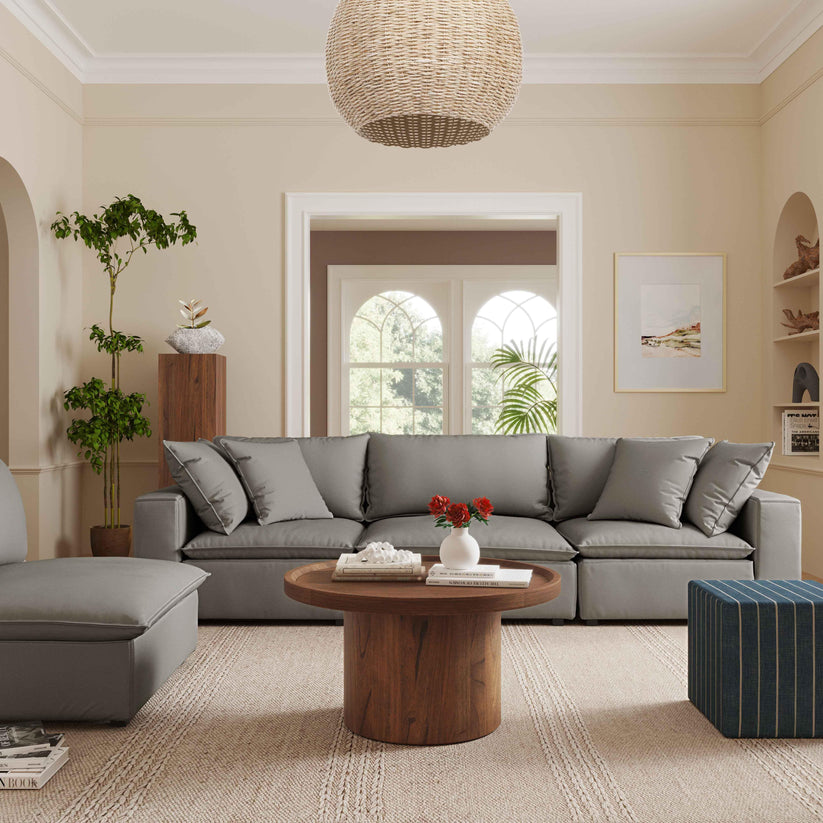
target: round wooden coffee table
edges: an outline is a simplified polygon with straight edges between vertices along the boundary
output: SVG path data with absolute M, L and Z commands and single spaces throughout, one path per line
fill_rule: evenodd
M 560 574 L 551 570 L 521 562 L 485 559 L 506 568 L 531 568 L 533 573 L 529 588 L 433 587 L 421 582 L 334 582 L 330 577 L 336 561 L 319 562 L 290 570 L 284 577 L 285 594 L 301 603 L 344 611 L 344 720 L 349 729 L 360 736 L 392 743 L 423 745 L 458 743 L 488 735 L 499 726 L 501 718 L 501 612 L 543 603 L 560 595 Z M 427 556 L 423 561 L 427 567 L 439 559 Z

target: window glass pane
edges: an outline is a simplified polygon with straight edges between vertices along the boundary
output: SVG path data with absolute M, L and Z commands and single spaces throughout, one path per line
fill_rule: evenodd
M 360 434 L 368 432 L 376 432 L 380 431 L 380 409 L 374 408 L 362 408 L 352 407 L 350 410 L 350 434 Z
M 418 362 L 441 362 L 443 358 L 443 336 L 441 324 L 437 317 L 424 322 L 417 327 L 415 335 L 415 350 L 414 359 Z
M 410 362 L 414 360 L 413 351 L 413 327 L 409 317 L 402 307 L 395 307 L 387 317 L 382 330 L 382 362 Z
M 351 363 L 374 363 L 382 368 L 350 368 L 349 375 L 350 432 L 357 433 L 370 430 L 391 433 L 412 433 L 419 424 L 424 432 L 443 432 L 444 379 L 446 372 L 442 365 L 444 348 L 442 326 L 435 310 L 425 299 L 407 291 L 388 291 L 370 298 L 358 310 L 351 324 L 349 357 Z M 406 363 L 437 363 L 439 368 L 394 367 Z M 411 407 L 425 407 L 416 411 Z
M 416 434 L 443 434 L 443 412 L 442 408 L 435 408 L 433 409 L 415 409 L 414 415 L 415 431 Z
M 495 430 L 498 413 L 498 409 L 490 407 L 477 407 L 472 409 L 472 434 L 494 434 Z
M 544 298 L 529 291 L 507 291 L 499 294 L 487 301 L 478 312 L 472 326 L 472 360 L 476 363 L 489 363 L 495 351 L 504 345 L 515 345 L 524 351 L 527 360 L 541 350 L 543 360 L 554 351 L 557 338 L 557 310 Z M 472 426 L 475 433 L 494 433 L 498 416 L 502 407 L 503 391 L 515 386 L 515 379 L 498 380 L 500 372 L 475 367 L 472 371 Z M 554 399 L 555 391 L 550 381 L 542 379 L 533 385 L 544 398 Z M 517 372 L 517 380 L 540 374 L 545 368 Z M 535 430 L 546 425 L 537 419 L 526 422 L 526 430 Z
M 413 404 L 413 369 L 382 369 L 382 388 L 381 405 L 385 407 L 392 406 L 408 406 Z
M 413 408 L 384 408 L 382 416 L 382 432 L 389 434 L 413 434 Z M 402 467 L 397 467 L 398 471 L 402 471 Z
M 494 350 L 502 344 L 502 328 L 489 320 L 478 316 L 475 320 L 472 327 L 471 348 L 471 359 L 475 362 L 488 362 Z
M 380 331 L 371 323 L 359 317 L 355 317 L 351 326 L 349 348 L 349 362 L 380 362 Z
M 443 369 L 417 369 L 415 372 L 415 389 L 414 402 L 415 406 L 441 406 L 443 403 Z
M 349 374 L 350 404 L 356 406 L 380 406 L 380 381 L 381 371 L 376 369 L 351 368 Z
M 490 368 L 476 367 L 472 369 L 472 406 L 497 405 L 501 403 L 503 387 L 499 375 Z

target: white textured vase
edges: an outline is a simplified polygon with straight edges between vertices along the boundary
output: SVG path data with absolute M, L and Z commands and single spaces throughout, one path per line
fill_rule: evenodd
M 441 563 L 446 567 L 453 569 L 468 569 L 477 565 L 480 557 L 480 551 L 478 543 L 474 537 L 470 535 L 468 527 L 463 528 L 452 528 L 450 533 L 441 543 L 439 554 Z
M 225 339 L 221 333 L 211 326 L 200 328 L 177 328 L 165 341 L 179 353 L 190 354 L 206 354 L 215 352 L 224 344 Z

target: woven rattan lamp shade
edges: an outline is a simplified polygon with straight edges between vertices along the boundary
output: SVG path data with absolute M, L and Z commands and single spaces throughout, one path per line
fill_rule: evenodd
M 340 0 L 330 26 L 326 49 L 327 76 L 332 100 L 345 121 L 365 139 L 387 145 L 429 148 L 463 144 L 486 137 L 507 114 L 516 100 L 522 76 L 522 49 L 518 23 L 508 0 Z

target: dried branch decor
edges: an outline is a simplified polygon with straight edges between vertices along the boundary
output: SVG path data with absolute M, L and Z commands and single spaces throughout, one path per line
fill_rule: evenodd
M 806 314 L 799 309 L 796 317 L 791 309 L 784 309 L 783 312 L 789 322 L 780 324 L 790 329 L 789 335 L 800 333 L 807 331 L 819 329 L 819 310 Z
M 799 259 L 786 269 L 782 279 L 789 279 L 819 267 L 819 239 L 814 245 L 802 235 L 798 235 L 795 240 Z
M 211 320 L 204 320 L 196 322 L 207 313 L 208 307 L 200 307 L 201 299 L 192 299 L 187 303 L 182 300 L 177 301 L 181 304 L 180 314 L 188 321 L 183 324 L 177 324 L 179 328 L 184 328 L 197 329 L 207 327 L 211 322 Z
M 508 0 L 340 0 L 329 29 L 326 50 L 326 68 L 331 98 L 343 118 L 363 138 L 390 146 L 431 148 L 463 144 L 486 137 L 508 113 L 517 97 L 522 76 L 522 49 L 518 22 Z

